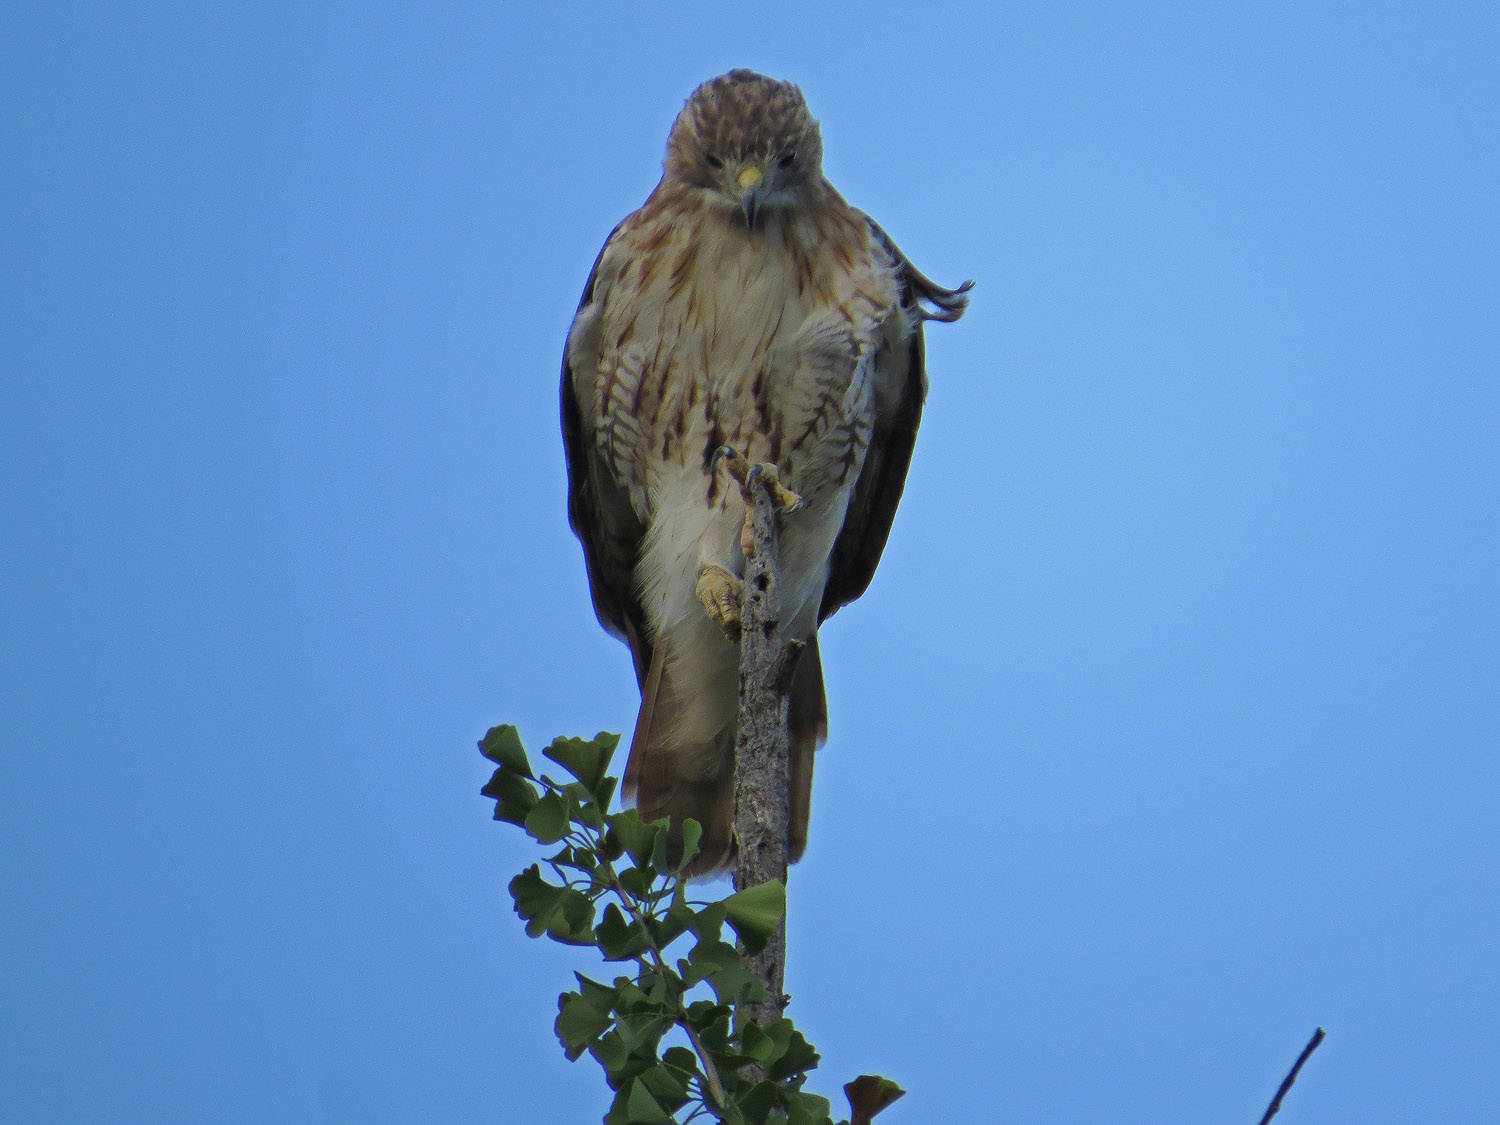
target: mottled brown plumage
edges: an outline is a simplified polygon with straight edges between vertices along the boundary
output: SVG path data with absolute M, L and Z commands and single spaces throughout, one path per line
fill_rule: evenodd
M 792 854 L 799 857 L 806 838 L 814 750 L 826 736 L 826 715 L 816 631 L 821 621 L 865 591 L 879 561 L 903 487 L 926 390 L 921 322 L 962 316 L 968 286 L 944 290 L 916 271 L 875 222 L 846 203 L 821 174 L 821 134 L 797 87 L 739 69 L 705 83 L 688 99 L 669 136 L 663 178 L 644 205 L 615 228 L 596 261 L 568 338 L 562 381 L 563 432 L 568 460 L 570 521 L 583 544 L 595 609 L 602 624 L 630 646 L 643 699 L 624 784 L 646 817 L 697 818 L 705 827 L 698 872 L 714 871 L 732 859 L 733 754 L 738 651 L 699 604 L 699 577 L 730 583 L 741 570 L 742 498 L 713 473 L 713 452 L 726 443 L 753 461 L 771 462 L 806 505 L 784 517 L 781 536 L 782 612 L 789 634 L 809 641 L 791 688 Z

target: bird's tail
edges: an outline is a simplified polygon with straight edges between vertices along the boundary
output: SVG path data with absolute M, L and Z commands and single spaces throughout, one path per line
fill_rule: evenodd
M 698 853 L 685 873 L 701 877 L 732 867 L 736 853 L 734 830 L 734 746 L 738 701 L 737 646 L 726 645 L 730 659 L 688 662 L 673 658 L 671 643 L 665 638 L 656 647 L 642 691 L 642 703 L 625 772 L 624 797 L 636 804 L 643 821 L 670 818 L 669 857 L 674 864 L 680 858 L 682 821 L 693 817 L 702 827 Z M 800 860 L 806 845 L 815 749 L 827 738 L 826 702 L 816 635 L 812 636 L 800 656 L 789 694 L 790 763 L 789 861 Z

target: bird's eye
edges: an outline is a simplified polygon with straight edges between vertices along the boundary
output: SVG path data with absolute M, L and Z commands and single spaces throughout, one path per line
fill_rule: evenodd
M 723 162 L 721 158 L 715 154 L 711 153 L 705 153 L 705 159 L 709 166 L 716 169 L 722 168 Z
M 797 155 L 795 151 L 791 151 L 784 154 L 778 161 L 778 167 L 784 169 L 790 167 L 794 162 Z

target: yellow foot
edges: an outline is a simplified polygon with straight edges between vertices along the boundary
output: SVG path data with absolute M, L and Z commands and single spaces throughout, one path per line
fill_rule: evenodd
M 714 454 L 715 467 L 723 469 L 740 487 L 746 506 L 745 522 L 741 532 L 741 549 L 747 557 L 754 554 L 754 542 L 751 511 L 753 507 L 753 490 L 757 487 L 765 488 L 777 512 L 788 513 L 798 511 L 804 504 L 802 497 L 780 483 L 778 467 L 772 463 L 753 463 L 731 447 L 722 446 Z
M 749 476 L 752 483 L 755 479 L 757 470 L 778 512 L 788 513 L 800 510 L 804 505 L 804 500 L 800 495 L 783 485 L 779 478 L 779 472 L 776 465 L 769 463 L 763 463 L 752 466 Z
M 724 567 L 709 563 L 701 569 L 696 585 L 696 594 L 708 615 L 732 640 L 738 638 L 743 588 L 743 582 Z

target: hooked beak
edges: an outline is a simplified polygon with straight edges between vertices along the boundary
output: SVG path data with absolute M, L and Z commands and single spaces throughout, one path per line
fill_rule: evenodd
M 762 168 L 758 165 L 753 164 L 743 168 L 737 180 L 741 189 L 741 202 L 745 217 L 747 229 L 752 230 L 756 228 L 764 195 L 762 188 L 764 176 Z

